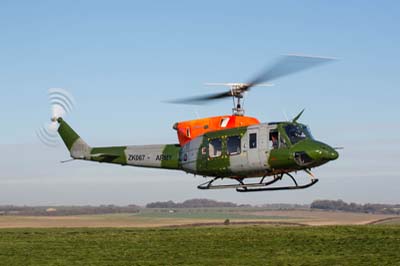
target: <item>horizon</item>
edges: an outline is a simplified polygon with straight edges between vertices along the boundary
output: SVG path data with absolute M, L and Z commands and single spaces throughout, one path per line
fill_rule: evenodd
M 237 207 L 262 208 L 277 207 L 281 205 L 288 207 L 292 206 L 293 208 L 302 207 L 310 207 L 311 209 L 312 204 L 320 202 L 332 202 L 336 203 L 341 202 L 348 205 L 355 204 L 359 206 L 374 205 L 381 205 L 390 206 L 394 207 L 400 205 L 400 203 L 389 204 L 373 202 L 364 203 L 348 202 L 344 201 L 340 199 L 316 199 L 309 203 L 292 203 L 278 202 L 270 203 L 252 204 L 248 204 L 240 203 L 232 201 L 222 201 L 205 198 L 190 198 L 180 202 L 171 200 L 159 201 L 148 202 L 143 205 L 132 203 L 124 205 L 107 204 L 107 203 L 96 205 L 0 205 L 0 207 L 32 208 L 49 207 L 89 207 L 94 208 L 111 206 L 120 208 L 133 206 L 143 208 L 184 208 L 239 208 Z M 171 203 L 176 205 L 183 204 L 187 204 L 198 200 L 203 201 L 207 201 L 208 203 L 223 204 L 233 204 L 237 206 L 229 206 L 188 207 L 149 207 L 146 205 L 157 204 Z

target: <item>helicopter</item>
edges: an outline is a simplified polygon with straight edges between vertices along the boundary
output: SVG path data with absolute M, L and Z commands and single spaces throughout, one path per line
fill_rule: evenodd
M 261 123 L 257 118 L 246 116 L 243 106 L 244 97 L 253 87 L 272 86 L 269 82 L 278 78 L 314 67 L 334 60 L 334 58 L 299 55 L 284 55 L 277 62 L 262 71 L 247 83 L 210 83 L 209 85 L 226 86 L 231 87 L 226 91 L 204 96 L 199 96 L 171 101 L 173 103 L 183 103 L 196 104 L 228 98 L 232 98 L 233 102 L 232 114 L 178 122 L 172 125 L 178 136 L 178 143 L 157 145 L 116 146 L 106 147 L 91 147 L 77 134 L 63 118 L 66 112 L 71 109 L 72 101 L 68 93 L 61 89 L 54 89 L 49 92 L 53 111 L 50 125 L 38 132 L 39 138 L 51 141 L 54 136 L 54 131 L 58 133 L 68 150 L 72 160 L 82 160 L 131 166 L 174 170 L 178 170 L 209 179 L 196 187 L 200 189 L 234 189 L 238 192 L 250 192 L 304 189 L 314 185 L 319 181 L 310 170 L 337 159 L 339 155 L 335 148 L 314 139 L 307 125 L 298 122 L 303 113 L 304 109 L 290 121 L 272 122 Z M 304 184 L 300 184 L 295 176 L 296 172 L 305 172 L 310 176 L 310 180 Z M 273 185 L 285 177 L 290 178 L 294 184 L 277 186 Z M 228 184 L 223 180 L 230 180 Z

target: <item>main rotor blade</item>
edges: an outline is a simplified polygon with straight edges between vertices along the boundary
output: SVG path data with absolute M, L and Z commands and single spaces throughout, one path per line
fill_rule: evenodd
M 319 65 L 325 63 L 335 60 L 334 58 L 312 56 L 296 55 L 283 55 L 274 64 L 268 67 L 248 82 L 244 83 L 225 83 L 222 85 L 229 85 L 227 86 L 241 85 L 237 88 L 235 88 L 235 93 L 231 90 L 220 93 L 212 94 L 169 101 L 169 103 L 198 104 L 200 104 L 212 100 L 216 100 L 228 97 L 240 95 L 245 92 L 250 90 L 251 87 L 262 85 L 260 86 L 268 85 L 263 83 L 265 83 L 281 77 L 285 76 L 309 69 Z M 222 83 L 211 83 L 220 85 Z
M 210 94 L 202 96 L 198 96 L 187 98 L 180 99 L 168 101 L 170 103 L 189 104 L 201 104 L 208 101 L 212 100 L 216 100 L 221 99 L 226 97 L 230 97 L 232 96 L 232 92 L 230 91 L 225 91 L 227 92 L 220 93 Z
M 258 84 L 271 81 L 278 78 L 299 72 L 319 65 L 325 63 L 335 60 L 334 58 L 322 57 L 315 56 L 293 55 L 284 55 L 279 58 L 274 64 L 268 67 L 263 71 L 248 82 L 249 85 L 244 89 L 245 91 Z

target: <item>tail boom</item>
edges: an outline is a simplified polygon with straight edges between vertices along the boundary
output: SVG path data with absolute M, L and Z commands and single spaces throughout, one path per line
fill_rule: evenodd
M 177 144 L 169 144 L 165 145 L 161 144 L 162 145 L 151 145 L 129 146 L 103 147 L 98 147 L 92 148 L 90 160 L 94 161 L 134 166 L 141 167 L 172 169 L 181 169 L 179 162 L 179 158 L 180 146 Z
M 102 163 L 109 163 L 142 167 L 173 169 L 181 169 L 179 162 L 180 144 L 174 144 L 149 145 L 129 146 L 97 147 L 91 147 L 61 118 L 56 119 L 60 125 L 58 131 L 66 146 L 69 151 L 72 158 L 77 159 L 101 162 Z

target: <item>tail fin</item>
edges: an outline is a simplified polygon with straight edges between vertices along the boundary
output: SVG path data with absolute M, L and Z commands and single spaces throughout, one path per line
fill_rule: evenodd
M 75 131 L 60 117 L 57 120 L 59 124 L 58 132 L 66 146 L 70 152 L 71 157 L 75 159 L 90 159 L 90 157 L 91 147 L 85 143 Z

